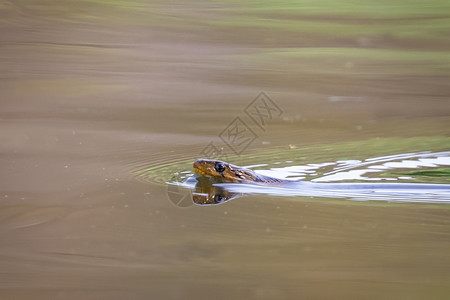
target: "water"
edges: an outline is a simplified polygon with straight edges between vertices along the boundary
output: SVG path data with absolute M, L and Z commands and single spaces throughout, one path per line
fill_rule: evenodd
M 223 204 L 231 200 L 250 195 L 271 195 L 276 196 L 322 198 L 341 198 L 358 201 L 378 201 L 416 203 L 433 203 L 450 204 L 450 184 L 445 184 L 449 178 L 448 169 L 438 168 L 450 165 L 450 152 L 426 153 L 411 153 L 371 158 L 362 161 L 358 160 L 346 160 L 314 164 L 267 168 L 267 164 L 247 166 L 248 169 L 259 168 L 254 171 L 259 175 L 268 176 L 284 180 L 284 182 L 264 183 L 230 183 L 214 177 L 206 177 L 199 174 L 194 175 L 188 171 L 181 172 L 183 181 L 174 181 L 168 182 L 169 186 L 180 187 L 187 190 L 176 190 L 181 195 L 191 193 L 193 202 L 199 205 L 212 205 Z M 406 169 L 414 169 L 409 173 L 417 176 L 383 176 L 387 171 L 394 175 L 396 170 L 403 170 Z M 426 175 L 427 179 L 437 183 L 416 183 L 423 179 L 422 175 Z M 303 180 L 307 177 L 314 178 L 309 181 Z M 426 169 L 421 171 L 421 167 Z M 258 169 L 263 167 L 267 169 Z
M 189 178 L 193 161 L 204 156 L 206 147 L 212 142 L 228 162 L 271 172 L 321 184 L 358 180 L 378 182 L 380 178 L 392 178 L 401 183 L 448 184 L 449 116 L 448 21 L 441 16 L 449 4 L 437 1 L 419 5 L 381 3 L 363 7 L 351 3 L 307 4 L 293 7 L 289 2 L 268 3 L 265 10 L 254 2 L 190 3 L 99 1 L 70 2 L 40 1 L 29 4 L 15 1 L 0 4 L 1 21 L 0 48 L 0 299 L 135 299 L 160 298 L 165 299 L 256 298 L 260 299 L 325 298 L 445 299 L 450 292 L 450 211 L 447 204 L 380 201 L 353 201 L 321 195 L 276 195 L 256 193 L 216 206 L 198 206 L 181 189 L 172 190 L 165 182 Z M 256 136 L 238 155 L 218 137 L 238 116 Z M 263 90 L 283 112 L 260 126 L 244 111 Z

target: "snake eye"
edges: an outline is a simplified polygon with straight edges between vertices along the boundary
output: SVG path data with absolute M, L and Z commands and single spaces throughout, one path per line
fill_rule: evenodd
M 222 162 L 216 162 L 215 165 L 215 170 L 220 173 L 223 173 L 221 172 L 225 171 L 226 167 L 225 166 Z
M 223 199 L 222 195 L 215 195 L 214 198 L 215 203 L 220 203 L 224 200 Z

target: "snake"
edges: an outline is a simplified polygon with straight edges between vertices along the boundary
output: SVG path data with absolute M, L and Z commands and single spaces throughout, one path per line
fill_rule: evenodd
M 258 174 L 252 170 L 242 167 L 231 164 L 219 160 L 199 159 L 194 162 L 193 167 L 195 173 L 205 176 L 220 179 L 224 182 L 233 183 L 246 183 L 271 185 L 274 184 L 281 184 L 291 182 L 293 182 L 289 180 L 285 180 L 268 176 Z
M 364 197 L 364 199 L 381 197 L 387 200 L 394 199 L 391 197 L 402 197 L 403 201 L 417 201 L 450 203 L 450 184 L 444 184 L 412 183 L 371 183 L 359 182 L 325 183 L 298 181 L 276 178 L 259 174 L 250 169 L 230 164 L 219 160 L 199 159 L 194 162 L 193 167 L 194 171 L 201 177 L 197 178 L 196 193 L 192 193 L 194 202 L 199 205 L 220 204 L 244 195 L 226 189 L 218 183 L 232 184 L 235 189 L 237 184 L 241 183 L 247 186 L 246 190 L 255 193 L 261 192 L 262 193 L 282 194 L 292 195 L 294 191 L 298 191 L 293 194 L 303 196 L 330 196 L 330 195 L 342 197 L 346 196 L 356 198 Z M 257 185 L 262 186 L 260 190 L 251 189 L 249 185 Z M 266 189 L 274 186 L 275 189 L 269 190 Z

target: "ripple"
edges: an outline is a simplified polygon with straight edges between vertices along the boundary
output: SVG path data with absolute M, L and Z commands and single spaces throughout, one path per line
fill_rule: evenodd
M 381 158 L 373 158 L 344 167 L 338 167 L 334 170 L 326 173 L 322 176 L 313 180 L 316 182 L 330 182 L 348 180 L 404 180 L 405 176 L 389 177 L 374 177 L 375 174 L 386 174 L 389 170 L 392 175 L 396 171 L 404 169 L 411 169 L 418 170 L 424 168 L 435 168 L 447 166 L 450 166 L 450 152 L 442 152 L 432 153 L 428 152 L 403 154 L 388 156 Z
M 264 185 L 225 183 L 216 183 L 209 187 L 204 186 L 199 188 L 200 181 L 192 179 L 190 171 L 176 173 L 185 176 L 171 181 L 173 185 L 178 180 L 183 181 L 180 186 L 194 190 L 201 190 L 203 197 L 195 202 L 199 205 L 211 205 L 222 204 L 233 199 L 252 194 L 293 197 L 294 196 L 304 197 L 346 199 L 357 201 L 375 201 L 421 203 L 441 203 L 450 204 L 450 184 L 446 184 L 449 179 L 449 171 L 446 167 L 450 165 L 450 152 L 428 152 L 410 153 L 356 160 L 329 162 L 279 167 L 278 161 L 275 168 L 267 164 L 255 164 L 246 167 L 252 168 L 259 174 L 285 179 L 291 179 L 289 183 L 277 185 Z M 308 176 L 317 176 L 311 180 L 303 180 Z M 404 169 L 408 171 L 410 176 L 405 176 Z M 214 187 L 218 187 L 227 192 L 222 192 Z M 428 180 L 423 179 L 424 175 L 429 176 Z M 323 171 L 331 167 L 332 171 Z M 386 181 L 396 181 L 389 183 L 383 183 Z M 217 198 L 221 201 L 212 200 Z M 196 193 L 199 199 L 200 194 Z M 220 194 L 220 198 L 216 197 Z
M 378 183 L 371 184 L 359 183 L 342 183 L 338 184 L 320 183 L 304 183 L 296 185 L 284 186 L 279 187 L 273 186 L 259 186 L 247 184 L 229 184 L 223 183 L 218 185 L 233 193 L 246 194 L 254 194 L 291 197 L 296 196 L 320 198 L 343 198 L 355 201 L 376 201 L 395 202 L 418 203 L 441 203 L 450 204 L 450 185 L 444 184 L 417 184 L 395 183 L 388 184 Z
M 294 180 L 322 182 L 357 181 L 375 181 L 420 182 L 447 183 L 449 176 L 423 176 L 419 174 L 409 174 L 408 172 L 429 169 L 445 173 L 447 172 L 438 169 L 450 165 L 450 151 L 435 152 L 429 151 L 400 153 L 392 155 L 367 156 L 363 158 L 359 155 L 354 154 L 356 148 L 361 153 L 368 153 L 377 152 L 382 154 L 397 149 L 418 149 L 426 147 L 437 149 L 445 147 L 448 139 L 437 137 L 424 137 L 422 138 L 398 139 L 377 139 L 328 145 L 321 145 L 292 149 L 287 147 L 266 149 L 262 151 L 249 151 L 245 154 L 240 156 L 235 155 L 227 157 L 227 162 L 252 169 L 263 175 Z M 188 148 L 190 153 L 186 153 L 186 149 L 176 149 L 169 151 L 146 153 L 145 149 L 125 149 L 125 151 L 119 151 L 118 156 L 125 158 L 126 162 L 119 160 L 118 164 L 128 169 L 131 176 L 142 182 L 154 182 L 162 184 L 175 181 L 180 182 L 192 175 L 192 162 L 201 157 L 197 154 L 204 148 L 197 145 Z M 355 156 L 346 160 L 341 158 Z

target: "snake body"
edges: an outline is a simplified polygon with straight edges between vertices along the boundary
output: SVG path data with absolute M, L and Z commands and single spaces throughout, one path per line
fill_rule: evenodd
M 340 198 L 344 197 L 359 200 L 379 200 L 409 202 L 446 203 L 450 203 L 450 184 L 410 183 L 391 183 L 375 182 L 371 183 L 361 182 L 323 183 L 303 181 L 294 181 L 275 178 L 258 174 L 252 170 L 216 160 L 200 159 L 195 161 L 193 167 L 195 172 L 203 176 L 197 178 L 198 184 L 196 185 L 197 193 L 193 194 L 193 199 L 196 204 L 201 205 L 220 204 L 239 197 L 245 194 L 264 193 L 275 195 L 329 197 Z M 241 185 L 231 184 L 226 187 L 222 185 L 216 185 L 217 182 L 222 183 L 244 183 Z M 260 188 L 251 187 L 258 184 Z
M 256 173 L 252 170 L 234 165 L 218 160 L 200 159 L 194 162 L 193 168 L 196 173 L 206 176 L 215 178 L 219 178 L 225 182 L 237 183 L 239 182 L 243 183 L 264 184 L 264 185 L 271 184 L 280 184 L 290 182 L 290 181 L 272 177 L 261 175 Z

